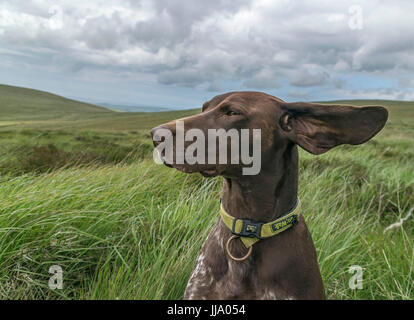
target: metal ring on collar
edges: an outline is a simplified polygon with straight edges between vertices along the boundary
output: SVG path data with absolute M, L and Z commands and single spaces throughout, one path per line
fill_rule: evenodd
M 226 246 L 226 251 L 229 257 L 234 260 L 237 261 L 243 261 L 247 259 L 250 255 L 252 251 L 253 246 L 250 246 L 248 251 L 246 255 L 240 258 L 237 258 L 232 255 L 229 250 L 229 245 L 231 241 L 237 238 L 241 238 L 239 236 L 233 235 L 228 240 Z

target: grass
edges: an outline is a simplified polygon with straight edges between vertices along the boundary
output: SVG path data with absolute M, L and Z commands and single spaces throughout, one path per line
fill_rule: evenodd
M 152 151 L 153 147 L 148 133 L 143 133 L 136 131 L 115 132 L 96 131 L 42 130 L 23 130 L 15 131 L 0 132 L 0 173 L 17 175 L 30 172 L 35 173 L 45 172 L 58 168 L 92 164 L 106 164 L 131 163 L 149 155 Z
M 154 167 L 148 160 L 137 165 L 101 167 L 94 169 L 72 169 L 69 174 L 64 170 L 39 177 L 20 176 L 6 181 L 0 197 L 2 202 L 1 223 L 1 252 L 0 297 L 5 298 L 77 298 L 100 299 L 133 298 L 141 299 L 158 298 L 174 298 L 183 293 L 186 278 L 192 267 L 192 257 L 198 253 L 194 243 L 200 243 L 212 225 L 212 214 L 217 198 L 209 191 L 216 183 Z M 64 289 L 53 291 L 47 288 L 48 268 L 53 264 L 59 264 L 64 270 Z M 192 197 L 188 197 L 189 190 L 195 191 Z M 182 187 L 177 189 L 177 182 Z
M 61 118 L 26 120 L 25 124 L 13 123 L 13 117 L 0 122 L 0 251 L 0 299 L 181 299 L 198 252 L 209 231 L 218 218 L 221 178 L 205 179 L 198 175 L 187 175 L 153 163 L 151 159 L 152 148 L 148 133 L 149 127 L 196 111 L 178 111 L 155 114 L 107 114 L 82 117 L 81 112 L 73 116 L 81 120 L 73 121 Z M 406 216 L 413 209 L 414 177 L 413 167 L 414 153 L 414 107 L 403 103 L 359 101 L 359 105 L 389 103 L 390 119 L 386 127 L 376 138 L 361 146 L 341 146 L 321 156 L 312 156 L 301 149 L 299 187 L 304 215 L 316 246 L 320 268 L 329 299 L 414 299 L 414 225 L 412 216 L 399 227 L 384 233 L 386 227 Z M 57 264 L 63 268 L 63 290 L 53 290 L 48 288 L 49 268 Z M 352 264 L 363 267 L 363 289 L 351 290 L 348 285 Z

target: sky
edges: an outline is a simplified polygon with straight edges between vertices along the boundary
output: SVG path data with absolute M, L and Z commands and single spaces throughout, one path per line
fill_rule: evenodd
M 60 0 L 0 0 L 0 83 L 33 88 L 88 102 L 175 108 L 195 108 L 216 95 L 230 91 L 263 91 L 287 101 L 316 101 L 342 99 L 379 99 L 414 100 L 414 1 L 406 0 L 393 1 L 373 0 L 360 1 L 286 0 L 211 0 L 207 1 L 183 0 L 116 0 Z

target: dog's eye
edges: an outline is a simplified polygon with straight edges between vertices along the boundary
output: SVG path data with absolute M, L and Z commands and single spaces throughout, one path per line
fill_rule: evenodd
M 228 116 L 232 116 L 241 115 L 241 113 L 234 111 L 230 110 L 226 112 L 227 117 Z

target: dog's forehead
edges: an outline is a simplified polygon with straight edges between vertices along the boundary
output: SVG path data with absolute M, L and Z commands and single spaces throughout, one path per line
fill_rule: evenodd
M 238 104 L 243 106 L 249 109 L 259 108 L 263 108 L 267 105 L 274 105 L 274 102 L 283 102 L 283 101 L 275 97 L 265 93 L 261 92 L 249 92 L 232 92 L 216 96 L 207 102 L 203 106 L 203 111 L 214 108 L 220 105 L 229 104 Z

